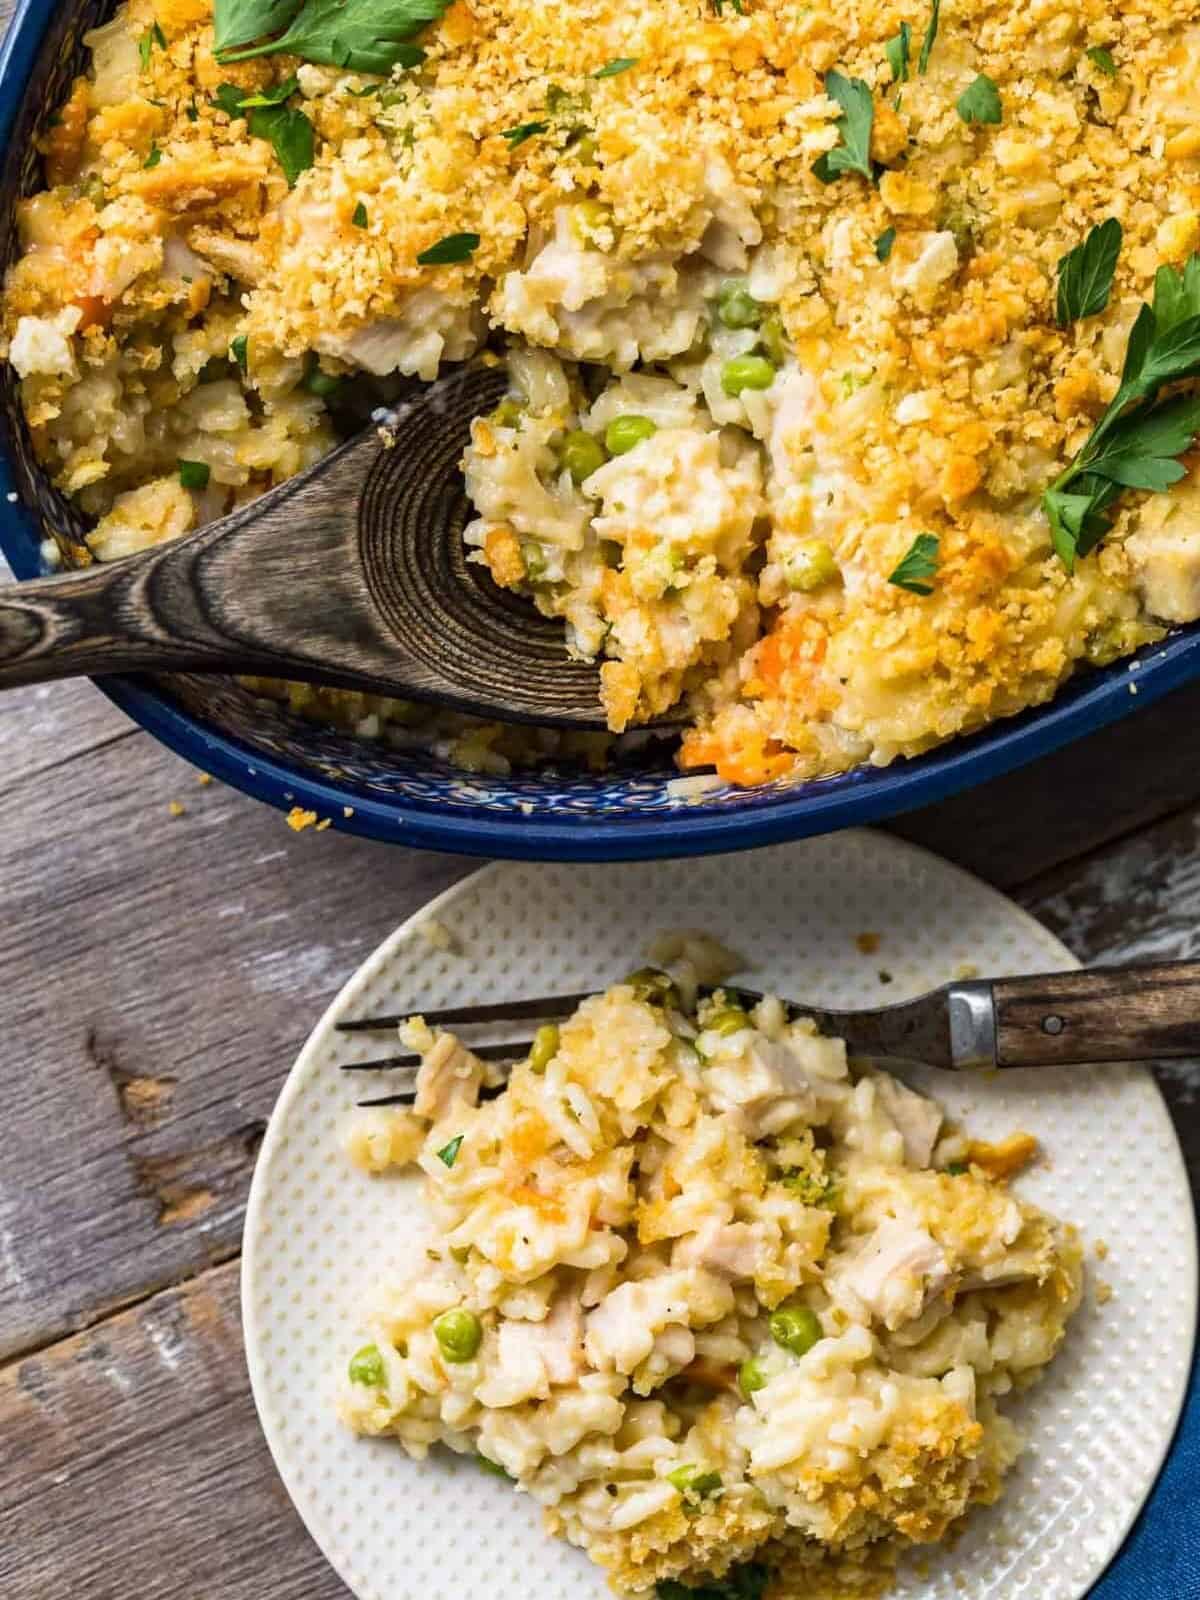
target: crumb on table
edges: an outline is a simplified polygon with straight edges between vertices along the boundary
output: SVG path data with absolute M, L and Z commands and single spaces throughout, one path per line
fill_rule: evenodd
M 881 936 L 875 932 L 865 931 L 858 933 L 855 937 L 855 945 L 860 953 L 866 955 L 873 954 L 880 948 Z

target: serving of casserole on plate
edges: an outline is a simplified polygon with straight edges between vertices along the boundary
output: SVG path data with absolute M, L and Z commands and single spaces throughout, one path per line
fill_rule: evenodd
M 614 868 L 492 867 L 463 882 L 393 935 L 336 999 L 294 1068 L 264 1141 L 247 1217 L 242 1301 L 252 1386 L 268 1441 L 292 1498 L 318 1543 L 361 1600 L 417 1591 L 450 1593 L 484 1569 L 498 1595 L 599 1596 L 606 1575 L 566 1541 L 547 1539 L 542 1514 L 630 1592 L 688 1583 L 735 1600 L 872 1593 L 949 1600 L 1079 1599 L 1119 1547 L 1168 1447 L 1189 1372 L 1195 1289 L 1193 1220 L 1175 1137 L 1152 1079 L 1142 1069 L 1048 1070 L 967 1076 L 917 1070 L 889 1080 L 773 1011 L 704 1004 L 693 1022 L 688 980 L 710 948 L 664 931 L 710 927 L 748 962 L 752 987 L 842 1007 L 917 994 L 971 962 L 990 973 L 1070 966 L 1068 952 L 1008 902 L 943 863 L 888 839 L 855 833 L 735 858 Z M 650 947 L 679 974 L 681 1007 L 645 1002 L 649 987 L 618 988 L 539 1043 L 507 1092 L 474 1110 L 466 1103 L 480 1072 L 446 1035 L 434 1045 L 416 1115 L 353 1110 L 370 1081 L 338 1067 L 381 1054 L 381 1041 L 334 1030 L 346 1018 L 612 986 Z
M 1200 221 L 1194 90 L 1200 19 L 1193 5 L 856 4 L 810 11 L 759 0 L 667 0 L 637 8 L 587 0 L 528 6 L 505 0 L 216 0 L 133 0 L 90 36 L 91 65 L 42 137 L 47 189 L 20 204 L 22 247 L 3 294 L 3 343 L 43 467 L 95 524 L 88 544 L 104 560 L 186 532 L 308 465 L 401 374 L 424 378 L 491 343 L 506 348 L 513 393 L 475 428 L 465 470 L 476 513 L 466 538 L 497 579 L 566 621 L 569 648 L 599 660 L 614 733 L 676 706 L 687 724 L 678 760 L 742 786 L 884 764 L 1048 699 L 1077 666 L 1110 662 L 1200 613 L 1200 530 L 1187 465 L 1198 416 L 1183 381 L 1200 365 Z M 324 716 L 417 734 L 482 771 L 562 748 L 493 728 L 432 723 L 411 708 L 293 690 L 294 702 Z

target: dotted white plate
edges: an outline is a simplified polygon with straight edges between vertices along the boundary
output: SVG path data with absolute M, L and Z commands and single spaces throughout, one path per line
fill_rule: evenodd
M 372 1180 L 349 1166 L 338 1139 L 354 1098 L 375 1081 L 338 1073 L 339 1063 L 380 1054 L 380 1040 L 334 1033 L 337 1018 L 602 986 L 642 962 L 647 939 L 659 930 L 691 926 L 716 932 L 754 965 L 754 985 L 844 1008 L 905 998 L 949 980 L 963 962 L 996 976 L 1077 965 L 1061 944 L 1012 903 L 968 875 L 911 846 L 861 830 L 723 858 L 606 866 L 501 864 L 477 872 L 405 924 L 359 969 L 321 1020 L 293 1068 L 270 1123 L 254 1179 L 246 1224 L 242 1290 L 247 1359 L 260 1418 L 282 1478 L 307 1528 L 359 1600 L 449 1600 L 478 1590 L 483 1574 L 491 1600 L 602 1600 L 606 1582 L 583 1554 L 542 1533 L 539 1508 L 469 1462 L 437 1457 L 415 1464 L 393 1442 L 356 1440 L 339 1426 L 332 1407 L 336 1375 L 360 1340 L 355 1310 L 396 1257 L 396 1242 L 420 1217 L 417 1180 L 400 1176 Z M 1196 1245 L 1190 1192 L 1169 1117 L 1151 1076 L 1137 1068 L 1002 1073 L 988 1082 L 929 1072 L 924 1084 L 983 1137 L 1027 1127 L 1042 1139 L 1046 1159 L 1020 1180 L 1020 1192 L 1082 1226 L 1088 1245 L 1089 1292 L 1048 1379 L 1009 1409 L 1032 1440 L 996 1506 L 976 1512 L 954 1550 L 929 1553 L 901 1579 L 896 1595 L 938 1600 L 1078 1600 L 1105 1568 L 1146 1497 L 1168 1447 L 1186 1388 L 1196 1311 Z M 453 934 L 461 953 L 440 952 L 418 929 L 432 915 Z M 855 935 L 877 933 L 878 950 L 862 955 Z M 1095 1299 L 1101 1279 L 1114 1291 L 1107 1305 Z

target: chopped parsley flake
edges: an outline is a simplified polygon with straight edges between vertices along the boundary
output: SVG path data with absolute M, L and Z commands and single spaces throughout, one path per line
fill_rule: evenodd
M 419 265 L 439 265 L 460 263 L 469 259 L 481 242 L 480 234 L 471 232 L 462 232 L 449 235 L 420 253 L 416 258 Z
M 898 83 L 907 82 L 910 76 L 911 28 L 907 22 L 901 22 L 898 34 L 884 44 L 885 57 L 892 73 L 893 81 Z
M 516 148 L 531 138 L 548 131 L 549 123 L 542 121 L 530 121 L 502 131 L 501 135 L 509 144 L 511 148 Z
M 628 70 L 638 64 L 640 58 L 618 58 L 609 62 L 591 75 L 596 79 L 603 79 L 615 76 Z
M 957 100 L 956 109 L 963 123 L 997 125 L 1001 123 L 1003 114 L 1001 98 L 996 83 L 985 74 L 979 74 Z
M 933 0 L 930 18 L 927 26 L 918 60 L 918 73 L 924 75 L 927 71 L 932 51 L 937 37 L 940 20 L 940 0 Z
M 443 1147 L 437 1151 L 437 1156 L 447 1168 L 453 1168 L 465 1136 L 461 1134 L 451 1140 Z
M 921 534 L 916 536 L 908 551 L 889 577 L 888 582 L 920 596 L 928 596 L 933 593 L 932 579 L 936 576 L 938 568 L 939 539 L 937 535 Z
M 845 173 L 856 173 L 872 180 L 873 169 L 869 152 L 874 116 L 874 103 L 869 86 L 861 79 L 848 79 L 836 71 L 826 73 L 824 86 L 826 95 L 841 106 L 842 114 L 836 122 L 840 142 L 817 160 L 812 169 L 821 182 L 829 183 Z
M 1110 77 L 1116 77 L 1118 72 L 1117 64 L 1109 49 L 1102 47 L 1091 47 L 1086 52 L 1087 59 L 1104 75 Z
M 889 227 L 876 239 L 874 248 L 877 258 L 881 263 L 887 261 L 892 251 L 896 237 L 896 228 Z

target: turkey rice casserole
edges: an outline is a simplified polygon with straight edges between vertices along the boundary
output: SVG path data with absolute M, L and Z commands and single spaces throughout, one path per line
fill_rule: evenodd
M 1108 663 L 1200 614 L 1200 494 L 1186 471 L 1200 410 L 1177 386 L 1200 366 L 1200 4 L 1190 0 L 852 0 L 813 8 L 766 0 L 215 0 L 140 0 L 89 36 L 91 63 L 42 139 L 48 188 L 19 206 L 20 256 L 7 277 L 0 347 L 16 372 L 40 461 L 95 525 L 88 543 L 102 561 L 182 534 L 309 466 L 334 444 L 339 406 L 359 382 L 435 374 L 492 341 L 508 345 L 513 394 L 475 427 L 465 472 L 477 514 L 467 538 L 498 581 L 566 620 L 569 648 L 600 660 L 610 729 L 627 730 L 679 703 L 689 725 L 678 760 L 743 785 L 885 763 L 1049 698 L 1080 663 Z M 294 689 L 295 704 L 378 731 L 426 716 L 400 703 Z M 560 745 L 458 722 L 455 753 L 483 768 Z
M 438 1443 L 508 1477 L 544 1506 L 548 1528 L 587 1551 L 621 1592 L 658 1588 L 662 1600 L 733 1600 L 860 1600 L 886 1591 L 899 1553 L 950 1535 L 972 1505 L 993 1502 L 1022 1442 L 997 1402 L 1035 1380 L 1055 1354 L 1081 1295 L 1081 1249 L 1075 1231 L 1011 1195 L 1005 1181 L 1036 1149 L 1028 1134 L 986 1145 L 947 1125 L 937 1104 L 861 1062 L 769 997 L 747 1012 L 729 990 L 688 1002 L 666 974 L 647 970 L 584 1003 L 563 1026 L 543 1028 L 500 1097 L 477 1103 L 495 1072 L 452 1035 L 410 1020 L 401 1035 L 422 1056 L 414 1110 L 360 1112 L 348 1135 L 352 1157 L 370 1172 L 420 1166 L 432 1231 L 411 1241 L 412 1261 L 380 1288 L 342 1382 L 340 1415 L 359 1434 L 395 1437 L 417 1459 Z

